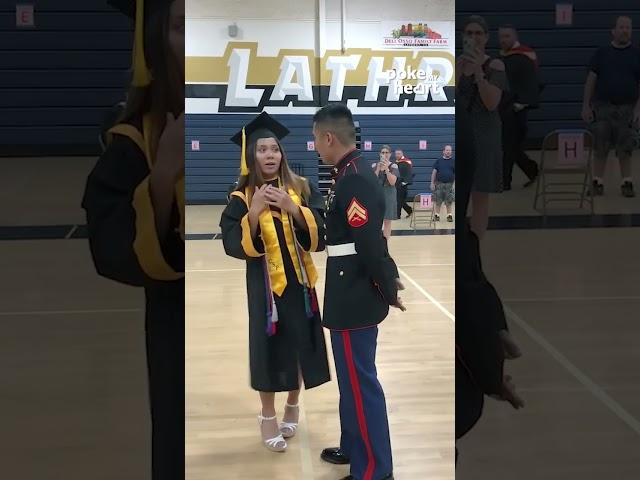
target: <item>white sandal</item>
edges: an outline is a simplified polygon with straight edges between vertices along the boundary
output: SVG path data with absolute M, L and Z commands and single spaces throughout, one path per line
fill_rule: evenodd
M 263 438 L 263 443 L 265 447 L 269 450 L 273 452 L 280 453 L 285 451 L 287 447 L 287 444 L 282 434 L 281 434 L 273 438 L 265 440 Z M 264 421 L 269 421 L 274 420 L 278 417 L 274 416 L 272 417 L 263 417 L 262 415 L 258 415 L 258 421 L 261 428 Z M 261 430 L 261 436 L 262 434 L 262 428 Z
M 284 438 L 291 438 L 295 436 L 298 427 L 298 423 L 284 422 L 284 421 L 279 424 L 279 428 Z M 286 407 L 293 408 L 298 408 L 300 405 L 291 405 L 286 402 Z

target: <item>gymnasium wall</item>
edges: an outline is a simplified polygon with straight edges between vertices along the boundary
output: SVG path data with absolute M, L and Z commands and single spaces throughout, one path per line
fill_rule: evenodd
M 188 115 L 186 121 L 186 160 L 187 176 L 186 201 L 192 204 L 222 203 L 226 197 L 227 190 L 237 177 L 239 169 L 239 148 L 228 140 L 254 115 Z M 414 164 L 415 182 L 410 191 L 412 194 L 428 192 L 432 166 L 446 144 L 453 144 L 455 125 L 453 115 L 357 115 L 353 118 L 360 123 L 362 141 L 372 141 L 372 151 L 363 151 L 364 158 L 373 163 L 378 160 L 378 153 L 383 144 L 387 143 L 394 149 L 401 148 Z M 311 129 L 312 117 L 308 115 L 273 115 L 292 131 L 284 140 L 283 145 L 290 163 L 303 175 L 316 183 L 318 179 L 318 154 L 314 151 L 307 151 L 307 142 L 313 140 Z M 425 138 L 429 144 L 427 150 L 419 150 L 419 140 Z M 199 141 L 199 151 L 191 151 L 191 140 Z
M 402 96 L 391 101 L 388 96 L 389 86 L 375 80 L 376 68 L 391 69 L 398 61 L 417 66 L 427 64 L 435 70 L 453 74 L 453 26 L 450 44 L 444 48 L 420 52 L 384 49 L 382 45 L 383 33 L 388 26 L 380 19 L 400 25 L 405 19 L 424 19 L 424 13 L 438 29 L 446 28 L 445 22 L 453 18 L 453 1 L 439 1 L 427 10 L 421 0 L 401 0 L 391 8 L 387 2 L 348 1 L 344 27 L 344 44 L 339 0 L 304 2 L 280 0 L 249 10 L 243 2 L 230 2 L 215 10 L 208 0 L 189 0 L 187 4 L 186 75 L 186 198 L 188 203 L 220 203 L 225 201 L 227 189 L 237 179 L 240 151 L 228 139 L 263 108 L 289 128 L 293 133 L 283 142 L 289 161 L 307 177 L 317 180 L 319 159 L 315 151 L 308 150 L 307 142 L 312 141 L 312 114 L 331 100 L 347 103 L 360 125 L 362 142 L 371 142 L 371 150 L 363 151 L 365 158 L 375 163 L 382 144 L 387 143 L 394 148 L 402 148 L 414 162 L 416 177 L 411 193 L 427 192 L 432 165 L 446 143 L 454 144 L 454 96 L 452 79 L 448 78 L 445 88 L 446 98 Z M 326 65 L 329 60 L 351 58 L 357 66 L 345 73 L 341 87 Z M 296 74 L 290 78 L 290 85 L 307 85 L 295 94 L 290 91 L 275 100 L 277 87 L 291 68 L 296 68 Z M 231 39 L 227 29 L 232 23 L 238 26 L 238 36 Z M 427 140 L 427 150 L 419 150 L 420 140 Z
M 581 113 L 583 90 L 590 58 L 597 48 L 608 44 L 611 40 L 611 30 L 613 21 L 618 14 L 632 15 L 636 29 L 640 23 L 640 3 L 627 0 L 583 0 L 573 3 L 573 26 L 556 26 L 555 4 L 560 2 L 545 0 L 518 2 L 507 0 L 484 0 L 480 2 L 472 0 L 456 0 L 456 23 L 458 31 L 465 17 L 471 14 L 480 14 L 488 21 L 491 31 L 489 55 L 498 55 L 497 27 L 505 23 L 514 24 L 519 31 L 521 42 L 534 48 L 538 55 L 541 67 L 541 80 L 547 85 L 542 95 L 541 108 L 530 113 L 530 142 L 532 147 L 539 147 L 544 135 L 557 128 L 584 128 Z M 637 45 L 639 41 L 637 32 L 633 41 Z
M 35 0 L 28 2 L 35 5 L 35 26 L 31 28 L 16 28 L 16 2 L 0 1 L 0 155 L 93 155 L 99 151 L 98 139 L 99 127 L 109 107 L 124 99 L 131 58 L 132 27 L 129 21 L 106 4 L 106 0 Z

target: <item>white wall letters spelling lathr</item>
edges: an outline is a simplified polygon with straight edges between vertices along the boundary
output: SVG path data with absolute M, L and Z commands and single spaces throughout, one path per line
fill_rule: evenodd
M 392 56 L 392 69 L 385 68 L 385 63 L 389 63 L 389 56 L 379 56 L 373 55 L 352 54 L 343 56 L 337 55 L 328 55 L 324 64 L 323 78 L 329 80 L 328 101 L 346 101 L 352 98 L 345 98 L 345 86 L 349 72 L 364 70 L 362 76 L 366 76 L 366 84 L 354 85 L 365 92 L 360 98 L 367 102 L 376 102 L 380 104 L 387 102 L 397 102 L 402 95 L 413 95 L 413 102 L 448 102 L 449 99 L 444 87 L 450 83 L 454 73 L 452 61 L 445 57 L 425 56 L 420 59 L 418 67 L 408 65 L 407 56 Z M 317 100 L 314 96 L 314 80 L 311 73 L 310 62 L 314 59 L 306 55 L 283 55 L 279 67 L 279 75 L 270 95 L 265 94 L 267 85 L 251 85 L 249 81 L 251 66 L 251 49 L 233 48 L 228 59 L 229 75 L 225 103 L 227 107 L 257 107 L 261 105 L 276 105 L 284 101 L 286 97 L 295 99 L 299 102 L 312 102 Z M 388 87 L 385 98 L 380 98 L 380 88 Z

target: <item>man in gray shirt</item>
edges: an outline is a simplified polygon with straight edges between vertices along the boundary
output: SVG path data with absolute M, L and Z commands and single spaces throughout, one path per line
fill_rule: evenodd
M 584 92 L 582 119 L 589 124 L 595 138 L 595 149 L 594 178 L 592 190 L 594 195 L 603 195 L 604 191 L 603 179 L 609 150 L 615 148 L 622 175 L 621 193 L 624 197 L 635 197 L 632 180 L 631 159 L 634 142 L 634 124 L 637 128 L 640 117 L 640 50 L 631 44 L 632 22 L 630 17 L 619 16 L 612 31 L 613 39 L 610 45 L 598 49 L 592 58 Z

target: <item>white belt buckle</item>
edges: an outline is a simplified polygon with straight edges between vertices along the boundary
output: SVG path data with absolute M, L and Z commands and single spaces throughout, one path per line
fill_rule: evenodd
M 329 245 L 326 246 L 328 255 L 330 257 L 337 257 L 353 255 L 358 254 L 355 247 L 355 243 L 347 243 L 349 244 Z

